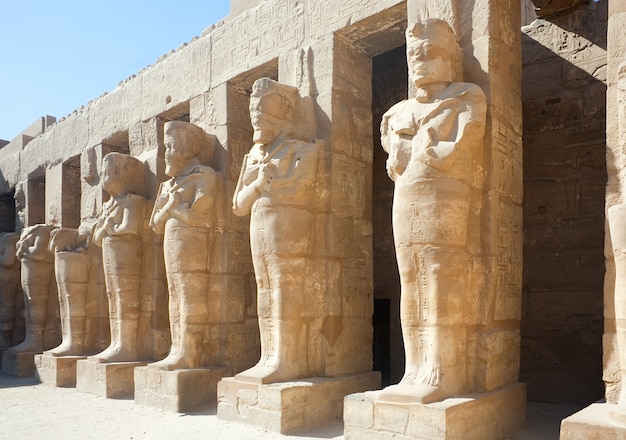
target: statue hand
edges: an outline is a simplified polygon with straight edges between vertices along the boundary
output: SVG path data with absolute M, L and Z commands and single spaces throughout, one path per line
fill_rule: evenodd
M 257 179 L 257 190 L 264 190 L 268 188 L 277 173 L 277 166 L 271 163 L 267 163 L 262 165 L 261 165 L 259 169 L 259 173 Z

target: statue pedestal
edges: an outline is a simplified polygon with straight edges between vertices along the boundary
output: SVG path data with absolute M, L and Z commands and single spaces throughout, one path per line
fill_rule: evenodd
M 217 384 L 225 376 L 234 374 L 236 372 L 229 369 L 220 368 L 204 369 L 190 369 L 167 371 L 148 366 L 135 368 L 134 373 L 134 401 L 139 404 L 177 412 L 185 412 L 193 409 L 203 404 L 216 402 Z
M 77 361 L 87 358 L 84 356 L 65 356 L 59 357 L 43 354 L 39 354 L 34 356 L 34 361 L 38 377 L 41 382 L 48 385 L 59 387 L 76 387 L 76 367 Z
M 233 377 L 222 379 L 218 385 L 218 402 L 217 413 L 218 419 L 253 424 L 269 430 L 285 434 L 315 427 L 328 420 L 341 417 L 343 409 L 343 400 L 346 395 L 364 390 L 379 388 L 381 379 L 378 371 L 360 374 L 330 378 L 306 378 L 291 382 L 283 382 L 271 384 L 257 384 L 239 381 Z
M 34 356 L 42 352 L 20 352 L 4 351 L 2 357 L 2 373 L 5 374 L 17 377 L 30 377 L 35 375 L 36 371 L 35 367 Z
M 617 406 L 613 404 L 603 403 L 595 403 L 564 419 L 561 423 L 560 436 L 560 440 L 619 440 L 626 439 L 626 423 L 620 423 L 612 418 L 611 414 L 617 410 Z
M 81 392 L 94 394 L 108 398 L 132 398 L 134 394 L 134 368 L 145 366 L 146 362 L 123 362 L 105 363 L 97 362 L 86 359 L 77 362 L 76 383 L 77 390 Z
M 503 440 L 508 435 L 524 427 L 526 416 L 526 385 L 517 383 L 492 392 L 472 395 L 466 397 L 452 398 L 429 404 L 380 402 L 376 400 L 382 391 L 375 391 L 356 394 L 346 397 L 344 411 L 344 439 L 349 440 L 443 440 L 453 439 L 476 440 Z

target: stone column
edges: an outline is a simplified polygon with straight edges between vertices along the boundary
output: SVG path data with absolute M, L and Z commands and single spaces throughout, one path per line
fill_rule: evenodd
M 299 254 L 288 264 L 282 265 L 279 257 L 271 263 L 287 274 L 300 261 L 299 272 L 276 287 L 270 275 L 269 284 L 262 274 L 255 274 L 263 297 L 259 296 L 259 314 L 268 312 L 260 336 L 270 348 L 274 342 L 262 332 L 272 333 L 272 309 L 290 318 L 278 325 L 289 325 L 300 338 L 300 343 L 288 345 L 293 353 L 298 353 L 293 363 L 281 371 L 272 372 L 272 359 L 289 358 L 289 353 L 275 353 L 265 349 L 258 366 L 233 378 L 221 380 L 218 390 L 218 418 L 244 421 L 285 433 L 313 426 L 340 415 L 344 395 L 380 386 L 380 375 L 372 371 L 372 333 L 371 202 L 368 194 L 371 183 L 371 128 L 370 57 L 354 50 L 340 38 L 326 35 L 312 42 L 310 49 L 305 47 L 282 53 L 279 59 L 279 93 L 299 95 L 294 130 L 302 140 L 292 140 L 305 151 L 317 150 L 315 162 L 306 164 L 316 178 L 305 188 L 294 185 L 294 192 L 311 191 L 304 209 L 300 198 L 291 221 L 307 230 L 297 241 L 286 217 L 284 227 L 290 229 L 288 240 L 302 247 L 288 250 Z M 256 249 L 281 247 L 280 237 L 268 237 L 267 241 L 255 230 Z M 253 135 L 250 131 L 245 152 L 250 151 L 246 167 L 253 167 L 255 163 L 250 148 Z M 279 293 L 277 297 L 268 302 L 268 290 Z M 251 407 L 248 417 L 242 417 L 244 407 Z M 301 282 L 301 289 L 294 289 L 294 283 Z M 304 402 L 317 402 L 313 406 Z
M 465 252 L 452 258 L 430 255 L 433 249 L 452 249 L 456 239 L 461 239 L 462 228 L 436 231 L 451 224 L 451 218 L 442 218 L 439 222 L 414 225 L 430 213 L 445 213 L 445 205 L 453 200 L 458 212 L 464 205 L 458 197 L 461 190 L 461 169 L 446 171 L 445 165 L 429 175 L 431 180 L 452 172 L 449 182 L 456 185 L 448 197 L 443 190 L 438 190 L 442 198 L 429 199 L 434 190 L 426 191 L 423 197 L 416 196 L 414 210 L 406 209 L 406 237 L 396 231 L 401 224 L 394 223 L 394 236 L 412 243 L 432 243 L 424 248 L 424 255 L 415 253 L 413 263 L 407 260 L 404 265 L 421 267 L 417 274 L 406 273 L 405 277 L 419 292 L 420 303 L 407 302 L 402 305 L 403 321 L 421 313 L 428 332 L 405 335 L 405 346 L 412 346 L 416 353 L 407 353 L 407 360 L 418 359 L 415 374 L 404 377 L 402 384 L 433 384 L 431 391 L 417 385 L 415 393 L 402 387 L 380 393 L 374 392 L 351 396 L 347 399 L 344 415 L 346 439 L 367 438 L 500 439 L 523 426 L 525 419 L 525 387 L 518 383 L 520 336 L 522 237 L 522 171 L 520 69 L 520 1 L 477 0 L 473 2 L 439 1 L 408 1 L 409 29 L 414 23 L 435 19 L 446 21 L 456 34 L 462 54 L 456 67 L 458 80 L 482 91 L 486 97 L 487 110 L 482 149 L 476 149 L 473 155 L 464 156 L 474 170 L 467 181 L 468 193 L 464 199 L 471 207 L 461 223 L 467 230 L 463 244 Z M 444 338 L 452 330 L 458 333 L 450 339 L 456 342 L 439 351 L 429 341 Z M 397 120 L 391 115 L 389 130 L 410 129 L 410 119 Z M 451 271 L 455 266 L 468 276 L 462 287 L 454 285 Z M 446 130 L 444 124 L 432 131 L 430 143 L 445 138 L 436 130 Z M 434 358 L 440 366 L 431 371 L 422 371 Z M 434 167 L 446 158 L 435 151 Z M 444 299 L 432 290 L 450 290 Z M 402 155 L 391 157 L 391 162 L 402 162 Z M 421 176 L 424 169 L 415 171 L 414 178 Z M 443 204 L 441 210 L 434 209 L 432 204 Z M 414 86 L 410 92 L 410 99 L 417 93 Z M 455 309 L 462 304 L 462 316 Z M 416 101 L 425 99 L 420 93 Z M 402 256 L 408 258 L 406 248 Z M 437 379 L 438 372 L 445 376 Z
M 624 221 L 626 197 L 624 186 L 626 182 L 626 154 L 624 154 L 626 143 L 626 39 L 623 34 L 626 23 L 626 0 L 611 0 L 608 5 L 607 64 L 607 116 L 606 127 L 608 180 L 605 206 L 607 217 L 605 225 L 605 245 L 606 267 L 604 290 L 604 317 L 603 356 L 604 360 L 603 377 L 606 384 L 606 404 L 593 404 L 564 420 L 561 425 L 561 440 L 620 438 L 626 437 L 626 399 L 624 389 L 624 381 L 626 377 L 626 325 L 625 284 L 624 252 L 625 248 L 624 229 L 626 225 Z

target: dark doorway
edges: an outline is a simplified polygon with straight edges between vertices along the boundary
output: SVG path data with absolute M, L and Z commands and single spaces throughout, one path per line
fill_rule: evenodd
M 374 370 L 381 371 L 383 386 L 399 382 L 404 372 L 404 352 L 400 319 L 400 285 L 394 246 L 391 213 L 394 185 L 386 172 L 385 164 L 387 157 L 381 146 L 380 137 L 380 124 L 383 114 L 394 104 L 407 98 L 408 90 L 408 70 L 404 45 L 373 58 L 372 69 L 373 160 L 372 185 L 374 272 L 374 339 L 373 348 Z

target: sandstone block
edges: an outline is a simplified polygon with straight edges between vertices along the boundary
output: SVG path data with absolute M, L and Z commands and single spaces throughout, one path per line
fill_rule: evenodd
M 476 440 L 500 440 L 523 427 L 526 415 L 526 389 L 524 384 L 517 383 L 492 392 L 452 398 L 429 404 L 386 402 L 378 400 L 381 391 L 373 391 L 347 396 L 344 402 L 344 439 L 349 440 L 436 440 L 453 439 Z
M 343 398 L 354 390 L 364 390 L 376 388 L 380 383 L 380 376 L 378 372 L 360 374 L 331 378 L 308 378 L 295 381 L 270 384 L 257 384 L 240 381 L 235 378 L 224 378 L 218 385 L 218 419 L 236 421 L 255 425 L 284 434 L 291 433 L 318 426 L 328 420 L 341 417 L 343 410 Z
M 12 376 L 19 377 L 27 377 L 34 376 L 36 371 L 35 369 L 34 356 L 38 353 L 28 352 L 22 352 L 4 351 L 2 355 L 2 373 Z
M 146 366 L 134 368 L 135 403 L 177 412 L 185 412 L 207 403 L 216 402 L 217 383 L 226 375 L 234 374 L 234 372 L 223 368 L 207 369 L 190 369 L 167 371 Z
M 78 361 L 87 358 L 80 356 L 69 356 L 59 357 L 43 354 L 39 354 L 34 356 L 34 360 L 36 371 L 36 375 L 42 383 L 52 386 L 61 387 L 76 387 L 76 365 Z
M 597 403 L 589 406 L 565 419 L 561 423 L 560 440 L 621 440 L 626 438 L 626 425 L 620 424 L 610 418 L 611 412 L 616 410 L 617 405 L 604 403 L 604 404 Z
M 76 385 L 77 390 L 81 392 L 94 394 L 108 398 L 122 398 L 133 397 L 135 388 L 134 383 L 134 368 L 147 365 L 142 362 L 125 362 L 103 363 L 85 359 L 77 362 Z

